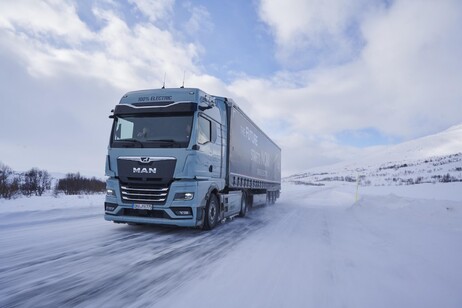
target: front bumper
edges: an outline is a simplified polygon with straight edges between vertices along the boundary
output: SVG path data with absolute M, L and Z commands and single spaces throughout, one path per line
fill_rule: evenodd
M 165 204 L 161 205 L 152 205 L 152 209 L 138 209 L 135 202 L 122 201 L 120 197 L 119 181 L 115 178 L 107 179 L 107 189 L 115 192 L 114 195 L 106 195 L 104 220 L 122 223 L 154 224 L 156 225 L 171 225 L 185 227 L 194 227 L 201 226 L 203 222 L 203 209 L 205 205 L 205 197 L 206 191 L 199 182 L 186 180 L 182 181 L 174 181 L 170 186 L 169 192 Z M 174 200 L 174 196 L 178 193 L 184 193 L 186 192 L 193 192 L 195 197 L 191 200 Z
M 195 217 L 189 218 L 176 219 L 158 218 L 147 217 L 137 216 L 115 215 L 110 214 L 106 213 L 104 216 L 105 220 L 109 221 L 113 221 L 117 223 L 136 223 L 143 224 L 166 225 L 170 225 L 184 227 L 197 227 L 202 225 L 202 222 L 197 220 Z M 197 210 L 202 213 L 201 209 Z

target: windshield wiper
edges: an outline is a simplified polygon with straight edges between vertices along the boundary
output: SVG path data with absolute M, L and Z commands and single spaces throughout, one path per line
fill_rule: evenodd
M 147 142 L 158 143 L 162 145 L 162 147 L 181 147 L 182 143 L 182 142 L 177 140 L 171 139 L 149 139 L 145 141 Z
M 144 146 L 143 142 L 137 139 L 133 138 L 128 138 L 130 139 L 122 139 L 116 140 L 114 141 L 125 142 L 129 142 L 139 144 L 142 149 Z
M 153 142 L 168 143 L 175 143 L 178 141 L 171 139 L 148 139 L 145 141 L 149 142 Z

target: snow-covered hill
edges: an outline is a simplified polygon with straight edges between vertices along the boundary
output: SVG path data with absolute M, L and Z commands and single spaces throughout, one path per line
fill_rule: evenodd
M 457 125 L 439 133 L 388 147 L 379 148 L 365 156 L 352 161 L 339 163 L 335 165 L 313 168 L 305 172 L 286 177 L 283 181 L 311 185 L 322 185 L 326 182 L 337 181 L 356 182 L 359 177 L 360 185 L 398 185 L 428 183 L 462 181 L 462 125 Z

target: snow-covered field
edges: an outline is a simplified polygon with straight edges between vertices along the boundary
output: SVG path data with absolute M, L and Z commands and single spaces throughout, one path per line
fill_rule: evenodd
M 276 205 L 254 208 L 247 217 L 228 221 L 209 232 L 189 229 L 118 225 L 103 221 L 103 196 L 21 198 L 13 200 L 0 200 L 0 307 L 462 307 L 462 183 L 426 184 L 407 186 L 369 186 L 359 188 L 359 201 L 355 202 L 356 187 L 354 183 L 332 183 L 318 187 L 285 183 L 280 201 Z

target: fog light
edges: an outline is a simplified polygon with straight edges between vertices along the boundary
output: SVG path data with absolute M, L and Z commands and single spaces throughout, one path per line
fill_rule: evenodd
M 177 200 L 184 201 L 188 201 L 193 199 L 194 197 L 194 193 L 190 192 L 187 192 L 183 193 L 176 193 L 174 197 L 174 201 L 179 201 Z
M 112 189 L 107 189 L 106 192 L 107 196 L 115 196 L 115 191 Z
M 114 211 L 117 207 L 117 204 L 109 203 L 106 202 L 105 205 L 105 211 L 109 211 L 110 212 Z
M 184 207 L 180 208 L 172 208 L 172 211 L 176 214 L 174 215 L 181 216 L 191 216 L 192 214 L 192 209 L 188 207 Z

